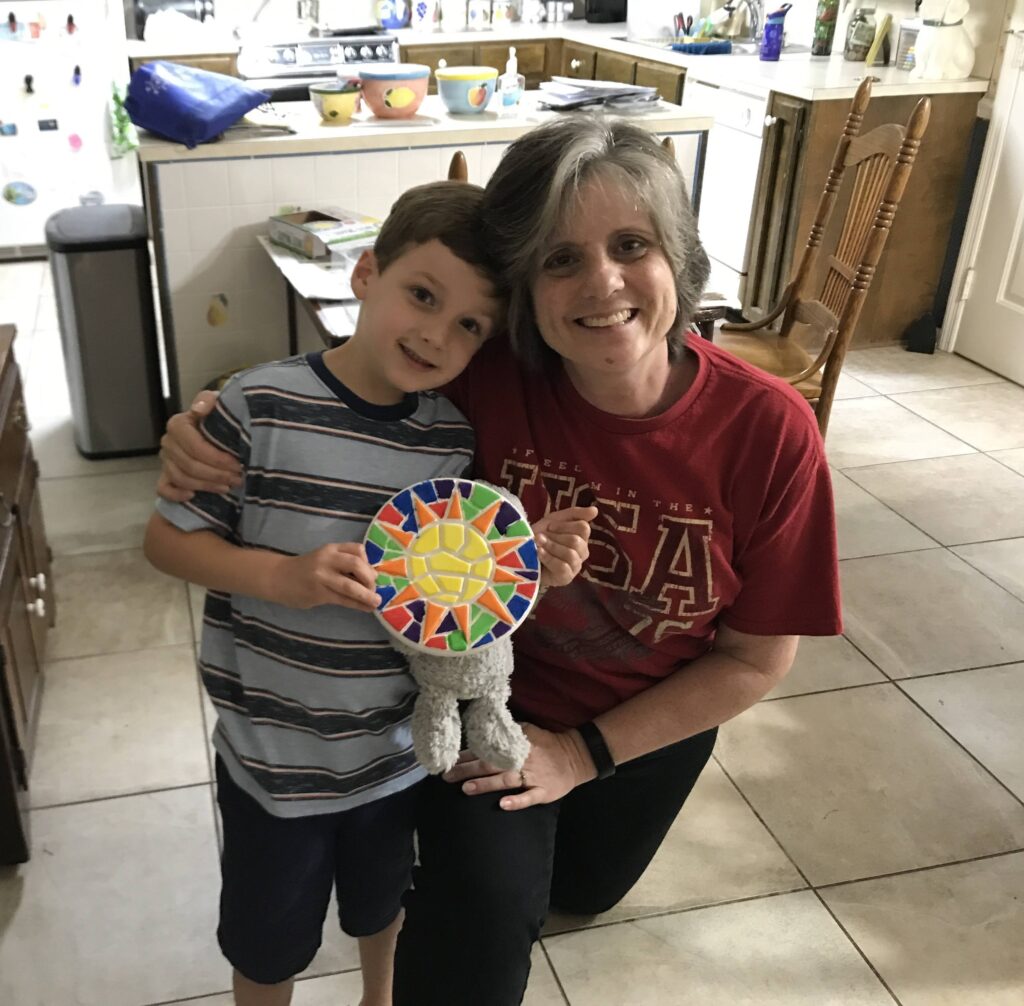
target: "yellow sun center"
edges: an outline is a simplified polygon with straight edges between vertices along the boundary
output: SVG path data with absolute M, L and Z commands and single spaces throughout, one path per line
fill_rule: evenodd
M 408 550 L 408 564 L 412 582 L 425 598 L 439 604 L 451 605 L 472 603 L 488 588 L 495 569 L 494 557 L 487 539 L 475 528 L 460 521 L 441 520 L 423 529 Z

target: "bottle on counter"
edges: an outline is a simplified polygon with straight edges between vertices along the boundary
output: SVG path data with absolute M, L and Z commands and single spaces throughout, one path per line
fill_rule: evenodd
M 411 27 L 417 31 L 432 32 L 440 29 L 440 0 L 413 0 L 411 8 Z
M 518 65 L 515 47 L 510 47 L 505 69 L 498 82 L 498 90 L 500 101 L 501 116 L 514 116 L 526 85 L 525 76 L 518 72 Z
M 839 0 L 818 0 L 811 51 L 812 56 L 827 56 L 831 55 L 839 10 Z
M 491 20 L 493 25 L 501 26 L 509 23 L 516 19 L 516 9 L 514 0 L 492 0 Z
M 874 41 L 876 32 L 875 7 L 857 7 L 847 27 L 846 40 L 844 50 L 844 58 L 849 61 L 864 61 Z
M 443 31 L 461 31 L 467 28 L 467 0 L 441 0 L 441 23 Z
M 490 29 L 491 25 L 491 0 L 468 0 L 467 15 L 467 20 L 469 29 L 474 30 Z

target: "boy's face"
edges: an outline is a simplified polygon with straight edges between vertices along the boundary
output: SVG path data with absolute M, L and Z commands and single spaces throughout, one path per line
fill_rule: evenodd
M 371 352 L 360 355 L 369 371 L 366 376 L 379 394 L 397 393 L 396 400 L 406 393 L 442 387 L 458 375 L 497 326 L 505 305 L 495 297 L 491 283 L 436 239 L 406 251 L 381 272 L 372 251 L 363 253 L 353 273 L 352 289 L 362 303 L 355 341 L 362 340 Z

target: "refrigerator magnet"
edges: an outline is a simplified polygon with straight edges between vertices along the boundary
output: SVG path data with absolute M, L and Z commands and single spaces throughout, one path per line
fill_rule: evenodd
M 17 135 L 18 131 L 16 123 L 10 122 L 0 122 L 0 136 L 4 137 Z
M 21 181 L 15 181 L 6 184 L 2 190 L 2 194 L 5 201 L 16 206 L 23 206 L 31 204 L 37 197 L 36 189 L 31 184 Z

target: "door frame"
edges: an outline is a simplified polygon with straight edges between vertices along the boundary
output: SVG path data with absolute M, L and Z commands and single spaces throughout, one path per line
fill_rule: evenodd
M 1007 135 L 1011 97 L 1011 88 L 1005 85 L 1011 74 L 1024 73 L 1017 63 L 1024 61 L 1024 0 L 1017 0 L 1016 9 L 1009 18 L 1010 26 L 1004 30 L 1006 44 L 994 89 L 995 93 L 988 136 L 982 156 L 974 195 L 965 228 L 964 238 L 951 283 L 952 298 L 946 322 L 942 327 L 938 345 L 939 349 L 954 353 L 966 303 L 963 294 L 968 272 L 974 267 L 985 229 L 992 200 L 995 178 Z

